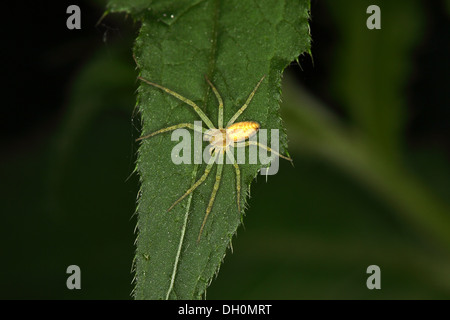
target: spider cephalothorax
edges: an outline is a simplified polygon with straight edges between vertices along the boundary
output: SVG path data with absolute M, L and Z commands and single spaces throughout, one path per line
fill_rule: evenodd
M 218 157 L 226 153 L 230 147 L 245 147 L 251 145 L 255 145 L 292 162 L 292 159 L 282 155 L 268 147 L 255 141 L 248 140 L 257 133 L 260 128 L 260 124 L 255 121 L 251 121 L 235 122 L 240 115 L 245 111 L 265 76 L 264 75 L 250 94 L 245 103 L 232 117 L 224 129 L 223 122 L 223 101 L 217 90 L 211 82 L 205 77 L 208 83 L 212 89 L 219 103 L 218 126 L 216 128 L 211 121 L 201 109 L 192 101 L 169 89 L 158 84 L 149 81 L 141 77 L 139 79 L 150 85 L 158 88 L 164 91 L 191 106 L 200 117 L 209 129 L 195 126 L 189 123 L 182 123 L 164 128 L 150 134 L 141 137 L 136 140 L 141 140 L 146 139 L 158 134 L 182 128 L 187 128 L 204 133 L 204 140 L 209 142 L 211 147 L 210 152 L 211 156 L 208 162 L 204 174 L 177 200 L 176 200 L 168 210 L 169 211 L 205 181 Z M 223 163 L 219 162 L 217 166 L 216 179 L 206 211 L 205 215 L 198 237 L 197 241 L 199 241 L 207 220 L 208 216 L 211 211 L 221 180 L 223 167 Z M 236 194 L 238 210 L 241 211 L 241 202 L 240 197 L 241 193 L 240 174 L 240 170 L 237 163 L 233 158 L 233 164 L 236 174 Z

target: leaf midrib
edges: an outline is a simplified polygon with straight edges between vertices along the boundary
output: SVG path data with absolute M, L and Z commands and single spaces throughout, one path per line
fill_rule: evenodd
M 180 259 L 182 248 L 184 246 L 185 236 L 189 214 L 189 212 L 194 192 L 192 192 L 189 196 L 182 228 L 181 230 L 179 246 L 175 258 L 173 271 L 171 276 L 169 288 L 166 295 L 166 300 L 169 300 L 170 295 L 173 291 L 173 289 Z M 219 5 L 220 0 L 215 0 L 214 15 L 213 21 L 211 50 L 207 75 L 211 80 L 213 71 L 216 65 L 216 59 L 219 18 Z M 210 91 L 208 86 L 205 86 L 206 90 L 205 91 L 203 102 L 204 110 L 206 110 L 208 100 Z M 191 186 L 196 182 L 197 172 L 200 165 L 195 165 L 194 169 L 192 173 L 192 179 Z M 199 279 L 197 279 L 196 287 L 197 287 Z

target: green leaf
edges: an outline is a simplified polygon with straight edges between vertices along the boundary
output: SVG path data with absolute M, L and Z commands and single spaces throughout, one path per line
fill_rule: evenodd
M 309 25 L 309 1 L 228 1 L 149 1 L 111 1 L 109 5 L 110 11 L 125 11 L 141 22 L 142 26 L 135 44 L 134 53 L 142 77 L 168 88 L 193 101 L 200 107 L 216 126 L 218 122 L 218 102 L 204 78 L 204 74 L 214 83 L 224 101 L 224 124 L 228 121 L 243 104 L 262 76 L 267 75 L 250 104 L 237 121 L 258 121 L 263 129 L 280 129 L 280 152 L 286 151 L 286 139 L 279 114 L 282 71 L 288 64 L 310 48 Z M 136 167 L 142 181 L 138 209 L 138 235 L 135 261 L 136 281 L 135 299 L 201 299 L 217 271 L 242 219 L 243 212 L 238 212 L 234 165 L 225 164 L 217 196 L 199 242 L 197 240 L 214 184 L 217 164 L 205 182 L 169 212 L 168 208 L 200 178 L 207 165 L 175 165 L 171 159 L 172 148 L 180 142 L 171 140 L 171 133 L 164 133 L 142 141 Z M 138 104 L 143 120 L 143 135 L 180 123 L 192 123 L 200 119 L 190 106 L 161 90 L 141 82 L 138 91 Z M 252 182 L 262 165 L 241 164 L 241 199 L 246 202 Z

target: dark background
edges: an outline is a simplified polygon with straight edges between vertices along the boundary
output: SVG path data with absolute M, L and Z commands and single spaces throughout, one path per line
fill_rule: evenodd
M 133 174 L 139 118 L 134 111 L 137 72 L 130 52 L 139 26 L 123 15 L 110 15 L 96 25 L 103 13 L 105 1 L 60 1 L 47 7 L 33 1 L 25 5 L 14 2 L 3 17 L 2 84 L 0 182 L 2 221 L 0 225 L 1 242 L 0 299 L 129 299 L 132 288 L 131 262 L 134 253 L 135 202 L 139 179 Z M 262 178 L 254 184 L 244 228 L 240 228 L 233 243 L 234 253 L 227 255 L 218 277 L 208 290 L 207 298 L 228 299 L 294 299 L 309 298 L 380 299 L 431 298 L 446 299 L 450 297 L 450 256 L 446 246 L 410 227 L 388 201 L 342 169 L 323 158 L 294 152 L 295 169 L 281 162 L 280 172 L 266 183 Z M 448 207 L 450 193 L 449 92 L 449 3 L 437 1 L 419 1 L 422 26 L 415 45 L 404 55 L 410 69 L 402 93 L 406 107 L 401 149 L 418 180 Z M 340 20 L 330 1 L 312 1 L 312 50 L 314 62 L 307 56 L 300 57 L 300 66 L 294 62 L 287 71 L 345 125 L 354 121 L 334 85 L 336 54 L 342 44 L 342 35 L 338 33 Z M 382 268 L 382 290 L 372 292 L 365 287 L 366 269 L 372 263 Z M 72 264 L 80 265 L 82 273 L 82 290 L 69 291 L 66 287 L 66 267 Z M 82 15 L 82 30 L 66 29 L 66 7 L 71 4 L 80 5 Z M 366 12 L 355 12 L 351 1 L 342 1 L 348 13 L 366 16 Z M 382 30 L 376 31 L 386 35 L 395 31 L 384 27 L 384 5 L 380 4 L 382 12 Z

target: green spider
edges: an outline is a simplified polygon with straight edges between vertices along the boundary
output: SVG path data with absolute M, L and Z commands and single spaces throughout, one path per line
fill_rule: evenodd
M 138 76 L 138 79 L 150 85 L 160 89 L 191 106 L 197 114 L 203 121 L 209 129 L 199 128 L 190 123 L 182 123 L 164 128 L 150 134 L 141 137 L 135 140 L 138 141 L 143 140 L 154 136 L 158 134 L 182 128 L 187 128 L 204 133 L 207 140 L 210 144 L 211 150 L 211 157 L 207 163 L 206 169 L 201 177 L 177 200 L 172 204 L 168 211 L 172 209 L 205 181 L 218 157 L 225 155 L 230 148 L 243 147 L 251 145 L 255 145 L 268 151 L 276 155 L 292 162 L 291 158 L 282 155 L 267 146 L 263 145 L 256 141 L 245 141 L 256 134 L 260 128 L 260 124 L 255 121 L 251 121 L 235 122 L 240 115 L 246 110 L 261 83 L 266 76 L 263 76 L 250 94 L 245 103 L 233 116 L 228 122 L 225 129 L 223 125 L 223 101 L 218 91 L 208 78 L 205 76 L 206 81 L 212 89 L 219 103 L 218 112 L 218 127 L 216 128 L 211 121 L 199 107 L 192 101 L 167 88 Z M 223 163 L 217 163 L 216 179 L 197 240 L 199 242 L 208 217 L 212 209 L 217 192 L 219 188 L 223 169 Z M 241 190 L 240 177 L 240 170 L 238 165 L 233 158 L 233 165 L 235 169 L 236 179 L 237 201 L 238 211 L 241 212 L 240 199 Z

